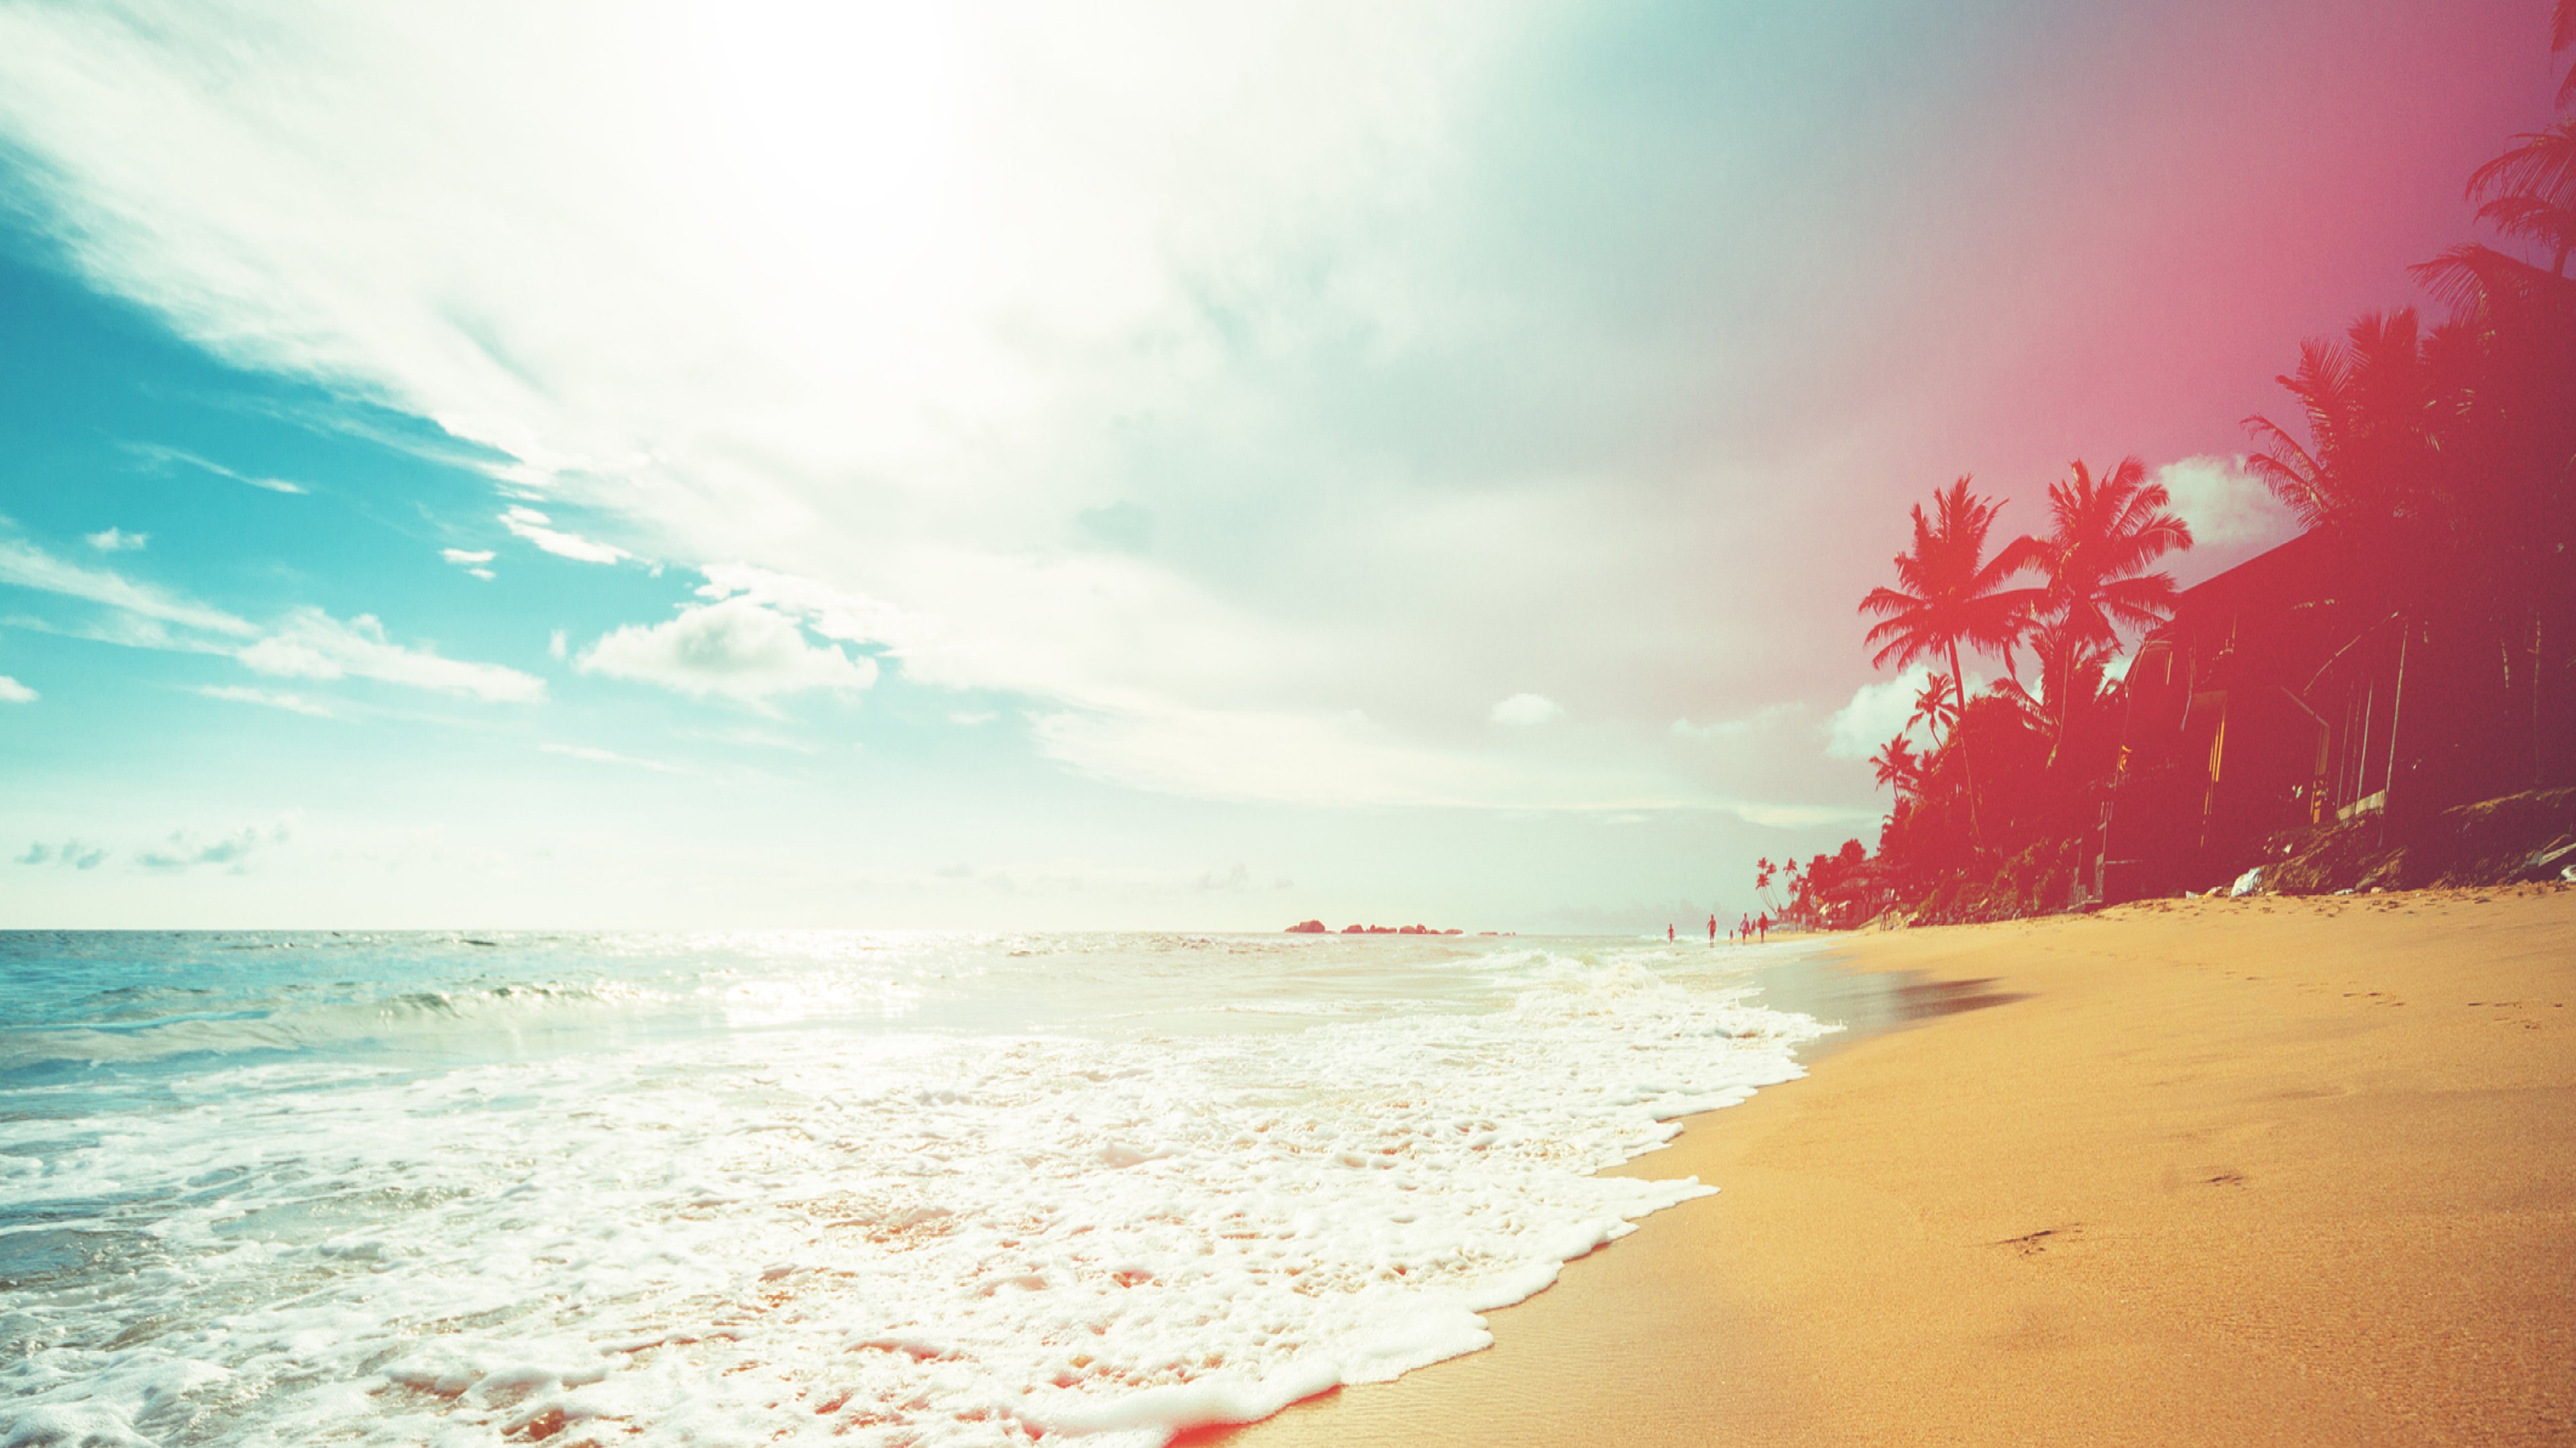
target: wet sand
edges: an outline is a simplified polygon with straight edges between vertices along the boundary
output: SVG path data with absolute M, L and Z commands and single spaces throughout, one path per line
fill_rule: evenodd
M 1334 1392 L 1247 1428 L 1191 1436 L 1240 1448 L 1394 1444 L 2524 1444 L 2576 1442 L 2576 888 L 2534 888 L 2330 899 L 2160 902 L 2090 917 L 1853 937 L 1844 967 L 1897 976 L 1930 1017 L 1823 1054 L 1809 1077 L 1692 1121 L 1676 1144 L 1621 1170 L 1654 1177 L 1697 1175 L 1722 1191 L 1649 1218 L 1633 1236 L 1568 1266 L 1557 1287 L 1490 1317 L 1496 1346 L 1383 1384 Z

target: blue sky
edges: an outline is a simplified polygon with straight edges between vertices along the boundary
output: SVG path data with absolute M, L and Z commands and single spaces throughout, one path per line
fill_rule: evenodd
M 2196 577 L 2282 536 L 2231 455 L 2299 338 L 2408 295 L 2401 268 L 2464 233 L 2459 178 L 2546 104 L 2540 7 L 2176 4 L 2153 7 L 1546 6 L 888 11 L 664 5 L 366 12 L 291 6 L 0 7 L 0 678 L 0 923 L 20 925 L 1283 925 L 1304 916 L 1505 928 L 1637 928 L 1750 904 L 1748 861 L 1875 830 L 1865 753 L 1903 683 L 1872 678 L 1851 608 L 1901 540 L 1904 504 L 1963 470 L 2029 505 L 2068 456 L 2144 455 L 2202 526 Z

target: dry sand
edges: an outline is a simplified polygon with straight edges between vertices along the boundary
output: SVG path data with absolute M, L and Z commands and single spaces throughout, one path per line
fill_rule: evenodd
M 1334 1392 L 1250 1428 L 1192 1436 L 1238 1448 L 1389 1444 L 2507 1444 L 2576 1442 L 2576 889 L 2531 888 L 2368 897 L 2152 903 L 2083 918 L 1855 937 L 1851 968 L 1918 972 L 1986 1005 L 1856 1043 L 1819 1061 L 1810 1077 L 1692 1121 L 1676 1145 L 1624 1168 L 1649 1177 L 1700 1176 L 1722 1192 L 1650 1218 L 1635 1235 L 1569 1266 L 1556 1288 L 1491 1318 L 1496 1347 L 1383 1384 Z

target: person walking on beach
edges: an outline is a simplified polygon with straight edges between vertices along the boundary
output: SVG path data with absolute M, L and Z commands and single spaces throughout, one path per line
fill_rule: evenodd
M 1733 938 L 1739 943 L 1752 935 L 1753 930 L 1751 917 L 1749 913 L 1741 918 L 1735 934 Z
M 1667 930 L 1668 943 L 1675 940 L 1675 927 L 1670 923 L 1668 923 Z
M 1767 942 L 1767 929 L 1770 922 L 1769 915 L 1765 912 L 1756 918 L 1757 937 L 1759 942 Z
M 1708 925 L 1709 940 L 1712 946 L 1717 943 L 1718 920 L 1713 912 L 1709 918 Z

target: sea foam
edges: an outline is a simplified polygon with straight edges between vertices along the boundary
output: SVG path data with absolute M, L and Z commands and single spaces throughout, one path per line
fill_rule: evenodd
M 1677 1119 L 1799 1074 L 1792 1049 L 1824 1028 L 1704 979 L 1681 985 L 1652 968 L 1677 952 L 1452 948 L 1411 968 L 1471 972 L 1484 987 L 1432 1002 L 1279 994 L 1281 1023 L 1228 1030 L 1223 999 L 1174 1030 L 1110 1030 L 1118 960 L 1083 957 L 1099 1010 L 1059 1031 L 779 1028 L 775 990 L 750 991 L 753 1027 L 623 1039 L 613 1047 L 458 1061 L 257 1054 L 155 1079 L 156 1102 L 63 1100 L 0 1125 L 0 1390 L 0 1442 L 195 1443 L 597 1441 L 987 1445 L 1067 1435 L 1098 1446 L 1159 1444 L 1191 1424 L 1247 1420 L 1335 1384 L 1379 1381 L 1487 1343 L 1481 1313 L 1544 1289 L 1563 1263 L 1711 1186 L 1594 1174 L 1669 1140 Z

